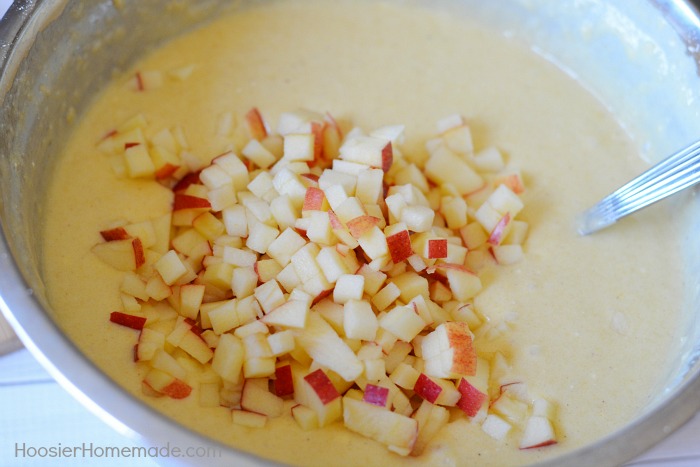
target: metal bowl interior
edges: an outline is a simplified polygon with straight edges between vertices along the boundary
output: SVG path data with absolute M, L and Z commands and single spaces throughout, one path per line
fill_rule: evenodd
M 116 10 L 112 1 L 100 0 L 82 2 L 29 0 L 15 3 L 0 24 L 0 97 L 2 101 L 0 151 L 0 307 L 25 345 L 67 390 L 117 430 L 144 444 L 219 445 L 167 420 L 128 395 L 91 364 L 61 332 L 53 320 L 51 305 L 46 298 L 41 267 L 42 196 L 72 120 L 79 117 L 109 78 L 170 37 L 223 13 L 261 1 L 237 2 L 166 0 L 126 3 Z M 700 20 L 694 7 L 685 0 L 651 0 L 631 6 L 629 0 L 595 0 L 550 2 L 545 0 L 484 2 L 465 0 L 458 2 L 484 23 L 528 44 L 580 81 L 616 114 L 651 162 L 700 137 L 700 112 L 696 104 L 700 91 Z M 688 262 L 684 265 L 688 280 L 682 329 L 687 333 L 679 347 L 678 356 L 655 403 L 629 425 L 599 442 L 552 461 L 552 465 L 570 464 L 613 465 L 633 457 L 667 436 L 700 408 L 700 323 L 695 313 L 700 303 L 700 243 L 689 233 L 700 229 L 700 211 L 693 193 L 671 199 L 665 207 L 677 211 L 687 227 L 682 239 Z M 221 447 L 221 457 L 208 460 L 215 464 L 261 465 L 265 461 Z

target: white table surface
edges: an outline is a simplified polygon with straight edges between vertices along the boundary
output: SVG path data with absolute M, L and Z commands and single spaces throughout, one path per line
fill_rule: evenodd
M 21 456 L 23 447 L 28 455 L 43 447 L 70 447 L 93 444 L 96 454 L 100 447 L 133 447 L 134 442 L 113 430 L 74 399 L 43 369 L 25 348 L 0 356 L 0 466 L 57 466 L 74 465 L 95 466 L 128 465 L 136 467 L 157 465 L 152 459 L 122 459 L 92 456 L 76 459 Z M 628 465 L 651 467 L 691 467 L 700 465 L 700 413 L 670 437 Z M 0 352 L 13 335 L 0 315 Z M 0 16 L 6 11 L 11 2 L 7 0 L 0 0 Z

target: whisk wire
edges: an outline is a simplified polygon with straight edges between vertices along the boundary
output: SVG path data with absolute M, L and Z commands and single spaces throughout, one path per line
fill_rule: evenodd
M 695 184 L 700 181 L 700 141 L 699 141 L 670 156 L 604 198 L 594 206 L 582 214 L 578 221 L 577 231 L 581 234 L 586 235 L 613 224 L 623 217 L 628 215 Z

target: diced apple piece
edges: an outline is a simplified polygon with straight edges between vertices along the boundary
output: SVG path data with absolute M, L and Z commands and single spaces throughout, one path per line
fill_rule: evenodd
M 281 416 L 283 412 L 284 400 L 272 393 L 268 389 L 268 381 L 265 377 L 261 379 L 247 379 L 244 384 L 241 399 L 241 407 L 245 410 L 265 415 L 271 418 L 275 418 Z
M 409 258 L 413 254 L 413 250 L 411 246 L 411 239 L 407 228 L 388 234 L 386 230 L 385 230 L 387 246 L 391 255 L 391 260 L 395 263 L 399 263 Z
M 151 248 L 155 243 L 156 239 L 156 235 L 152 221 L 145 221 L 130 224 L 125 226 L 123 228 L 129 237 L 137 237 L 141 239 L 142 245 L 145 249 Z M 104 239 L 104 234 L 102 231 L 101 233 Z
M 339 155 L 340 159 L 367 165 L 367 166 L 382 169 L 385 173 L 389 171 L 393 162 L 393 152 L 391 142 L 383 138 L 368 136 L 359 136 L 352 138 L 348 138 L 342 145 L 339 150 Z
M 356 196 L 365 205 L 378 203 L 383 194 L 383 184 L 384 172 L 380 169 L 367 169 L 369 170 L 364 170 L 357 174 Z
M 445 196 L 441 198 L 440 209 L 441 214 L 443 215 L 447 223 L 447 227 L 454 230 L 466 226 L 467 222 L 467 217 L 468 207 L 466 201 L 460 196 Z
M 220 302 L 216 307 L 208 310 L 207 315 L 213 329 L 215 333 L 221 335 L 241 325 L 239 320 L 236 308 L 237 308 L 237 299 L 231 299 Z
M 325 246 L 320 251 L 316 257 L 316 262 L 323 273 L 326 279 L 330 283 L 336 283 L 341 276 L 345 274 L 350 274 L 350 271 L 344 257 L 339 253 L 337 248 L 333 246 Z
M 520 449 L 531 449 L 549 446 L 557 443 L 557 438 L 552 423 L 548 418 L 540 416 L 531 416 L 526 422 L 522 437 L 519 445 Z
M 311 430 L 318 428 L 318 418 L 314 410 L 310 409 L 310 408 L 300 404 L 297 404 L 291 408 L 291 412 L 292 416 L 301 428 L 306 431 Z
M 142 144 L 136 144 L 134 145 L 129 145 L 124 152 L 124 156 L 128 175 L 132 178 L 151 178 L 155 176 L 156 168 L 146 146 Z
M 186 378 L 187 374 L 186 370 L 179 364 L 177 360 L 163 349 L 157 349 L 155 352 L 150 362 L 151 367 L 165 372 L 179 379 L 183 380 Z
M 497 415 L 493 414 L 489 414 L 485 419 L 482 424 L 482 430 L 486 433 L 493 438 L 497 440 L 503 440 L 507 436 L 510 431 L 512 427 L 509 423 Z
M 323 191 L 324 190 L 312 186 L 307 188 L 302 209 L 302 212 L 307 211 L 315 210 L 320 211 L 327 211 L 330 207 Z
M 364 290 L 364 276 L 352 274 L 342 274 L 337 280 L 333 293 L 333 300 L 337 303 L 344 304 L 351 300 L 359 300 L 362 298 Z
M 524 423 L 528 414 L 529 408 L 527 404 L 519 400 L 510 393 L 510 391 L 505 391 L 500 394 L 498 398 L 491 403 L 490 407 L 490 411 L 499 415 L 513 425 L 520 426 Z
M 418 421 L 418 437 L 411 454 L 415 456 L 420 455 L 424 450 L 428 443 L 432 440 L 442 427 L 448 423 L 450 415 L 448 409 L 438 406 L 432 404 L 424 399 L 417 411 L 411 416 Z
M 455 378 L 463 376 L 476 374 L 477 356 L 473 344 L 472 335 L 466 323 L 462 322 L 447 322 L 441 324 L 422 340 L 422 356 L 425 361 L 425 371 L 428 375 L 440 378 Z
M 244 298 L 253 294 L 258 283 L 259 275 L 256 271 L 257 268 L 251 267 L 239 267 L 232 270 L 231 287 L 234 295 L 239 298 Z
M 297 342 L 304 350 L 310 356 L 321 365 L 334 371 L 347 381 L 354 381 L 363 371 L 363 366 L 355 354 L 326 321 L 317 312 L 310 312 L 307 318 L 307 326 L 303 329 L 296 331 Z
M 142 266 L 145 262 L 144 250 L 140 238 L 128 238 L 121 240 L 116 240 L 99 243 L 93 246 L 91 250 L 97 257 L 105 263 L 120 271 L 133 271 Z
M 418 434 L 418 425 L 416 420 L 411 418 L 362 401 L 356 400 L 346 396 L 343 400 L 343 418 L 345 426 L 350 430 L 377 441 L 385 445 L 392 451 L 405 456 L 411 452 L 415 444 Z
M 388 308 L 395 300 L 399 298 L 401 294 L 401 290 L 391 281 L 375 294 L 371 301 L 378 310 L 382 311 Z
M 512 245 L 507 245 L 492 246 L 491 251 L 498 264 L 505 265 L 511 265 L 520 262 L 524 257 L 521 245 L 514 244 Z
M 163 280 L 160 275 L 156 272 L 149 278 L 146 284 L 146 292 L 153 300 L 159 301 L 167 299 L 172 293 L 172 288 L 167 284 Z
M 142 330 L 146 322 L 146 318 L 144 317 L 132 315 L 121 312 L 112 312 L 110 315 L 110 321 L 117 324 L 137 330 Z
M 446 147 L 441 147 L 432 153 L 425 165 L 425 174 L 429 180 L 438 185 L 446 184 L 448 183 L 455 187 L 461 195 L 466 195 L 480 188 L 483 184 L 483 180 L 463 159 Z
M 273 280 L 262 284 L 257 287 L 254 294 L 257 300 L 265 313 L 269 313 L 276 308 L 284 303 L 285 301 L 284 295 L 279 285 L 276 280 Z
M 222 211 L 222 218 L 228 235 L 239 237 L 248 237 L 248 227 L 246 218 L 245 207 L 241 205 L 234 205 L 226 208 Z
M 274 386 L 275 394 L 279 397 L 289 396 L 294 394 L 294 383 L 291 365 L 287 363 L 286 364 L 278 365 L 275 370 L 275 379 L 273 384 Z
M 314 160 L 315 148 L 315 138 L 313 134 L 309 133 L 291 133 L 284 135 L 284 154 L 283 159 L 291 161 L 297 161 L 310 162 Z
M 370 303 L 364 300 L 351 299 L 344 304 L 343 319 L 343 327 L 346 337 L 354 339 L 361 339 L 367 341 L 371 341 L 375 339 L 378 326 L 378 322 L 375 314 L 371 307 Z
M 153 368 L 148 371 L 143 382 L 150 388 L 158 393 L 166 395 L 171 398 L 176 399 L 184 399 L 190 395 L 192 388 L 185 382 L 163 371 Z
M 390 377 L 391 381 L 398 386 L 404 389 L 413 390 L 421 373 L 411 366 L 405 363 L 401 362 L 396 367 L 392 373 L 391 371 Z
M 447 251 L 448 247 L 447 243 L 447 239 L 441 238 L 435 238 L 433 239 L 427 239 L 427 247 L 428 253 L 427 258 L 431 259 L 442 258 L 447 258 Z
M 420 397 L 429 402 L 435 404 L 442 391 L 442 387 L 435 382 L 433 380 L 423 373 L 421 373 L 417 379 L 415 385 L 413 389 Z
M 139 335 L 138 341 L 135 347 L 135 361 L 146 361 L 151 360 L 158 350 L 164 349 L 165 343 L 165 335 L 161 332 L 145 327 L 144 327 Z
M 400 221 L 406 225 L 408 229 L 414 232 L 426 232 L 432 227 L 435 216 L 435 212 L 429 207 L 420 205 L 408 205 L 401 210 Z
M 360 245 L 367 256 L 373 260 L 385 256 L 389 254 L 386 237 L 382 231 L 378 226 L 374 226 L 367 231 L 361 236 L 357 240 Z
M 132 237 L 132 235 L 128 233 L 125 227 L 116 227 L 114 228 L 108 229 L 100 231 L 100 234 L 105 241 L 108 242 L 118 240 L 124 240 L 128 239 Z
M 149 299 L 149 295 L 146 289 L 146 284 L 139 275 L 132 272 L 127 272 L 124 276 L 119 291 L 133 296 L 144 302 Z
M 372 384 L 367 384 L 365 387 L 363 397 L 363 401 L 369 404 L 384 408 L 388 408 L 389 398 L 389 389 L 385 387 L 379 386 Z
M 329 213 L 325 211 L 308 211 L 305 218 L 299 219 L 295 225 L 298 229 L 306 231 L 306 236 L 310 241 L 320 245 L 335 245 L 337 242 L 337 237 L 334 233 L 331 225 Z
M 278 236 L 280 231 L 276 228 L 260 222 L 256 222 L 248 226 L 248 236 L 246 242 L 246 246 L 257 253 L 264 254 L 272 243 Z
M 429 298 L 429 283 L 427 279 L 420 275 L 412 271 L 407 271 L 392 278 L 391 282 L 395 284 L 400 291 L 400 299 L 405 303 L 407 303 L 419 295 L 427 299 Z
M 246 158 L 262 169 L 266 169 L 273 165 L 277 160 L 274 154 L 271 153 L 261 142 L 256 139 L 251 139 L 241 150 L 241 154 Z
M 187 273 L 187 268 L 175 250 L 170 250 L 157 261 L 154 266 L 163 279 L 166 284 L 171 285 L 173 284 Z
M 442 133 L 441 137 L 447 147 L 458 154 L 463 155 L 471 155 L 474 151 L 470 127 L 463 123 L 462 125 L 452 128 Z
M 323 427 L 342 417 L 342 407 L 340 394 L 326 374 L 322 369 L 318 369 L 305 376 L 302 380 L 302 385 L 306 393 L 306 399 L 309 406 L 317 415 L 319 426 Z
M 236 409 L 231 410 L 232 417 L 232 421 L 234 424 L 243 426 L 251 428 L 263 428 L 266 424 L 268 417 L 265 415 L 257 413 L 244 410 Z
M 309 312 L 309 303 L 301 300 L 288 300 L 272 310 L 260 320 L 270 326 L 279 326 L 289 328 L 303 328 L 306 324 L 307 316 Z
M 263 140 L 268 134 L 264 121 L 259 110 L 255 107 L 252 107 L 245 115 L 245 121 L 249 132 L 252 138 L 259 141 Z
M 404 306 L 397 306 L 379 319 L 379 326 L 405 342 L 409 342 L 422 331 L 426 324 L 420 316 L 416 314 L 412 307 Z
M 437 266 L 444 269 L 448 280 L 449 285 L 454 297 L 460 301 L 465 302 L 473 298 L 482 288 L 482 283 L 478 276 L 463 266 L 449 263 L 444 263 Z
M 458 389 L 461 395 L 461 397 L 457 405 L 468 417 L 475 417 L 488 400 L 488 395 L 482 392 L 471 384 L 466 379 L 462 378 L 458 385 Z
M 191 330 L 184 335 L 178 346 L 179 347 L 186 352 L 196 360 L 203 364 L 204 364 L 211 360 L 214 354 L 214 353 L 201 336 L 201 329 L 198 333 L 193 330 L 194 326 Z

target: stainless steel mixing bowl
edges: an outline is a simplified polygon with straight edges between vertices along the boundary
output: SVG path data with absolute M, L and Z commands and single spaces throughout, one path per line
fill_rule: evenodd
M 132 1 L 92 0 L 26 0 L 16 1 L 0 24 L 0 194 L 0 308 L 28 349 L 68 391 L 117 430 L 147 445 L 220 446 L 170 421 L 129 396 L 91 364 L 61 332 L 52 319 L 52 308 L 46 297 L 41 266 L 42 196 L 73 118 L 78 118 L 94 96 L 114 72 L 125 68 L 144 53 L 170 37 L 246 2 L 166 0 Z M 461 0 L 479 20 L 501 29 L 504 34 L 526 42 L 580 80 L 616 114 L 652 161 L 700 136 L 700 77 L 700 19 L 692 4 L 684 0 L 501 0 L 497 1 Z M 686 235 L 688 287 L 683 324 L 686 334 L 674 368 L 668 368 L 668 383 L 652 406 L 626 427 L 591 445 L 550 462 L 554 465 L 614 465 L 636 456 L 665 437 L 700 409 L 700 372 L 697 310 L 700 305 L 700 266 L 697 236 Z M 699 231 L 700 213 L 693 195 L 674 200 L 674 208 L 687 217 L 688 232 Z M 260 465 L 264 461 L 221 447 L 221 457 L 207 459 L 207 464 Z M 187 459 L 169 459 L 173 463 L 186 463 Z

